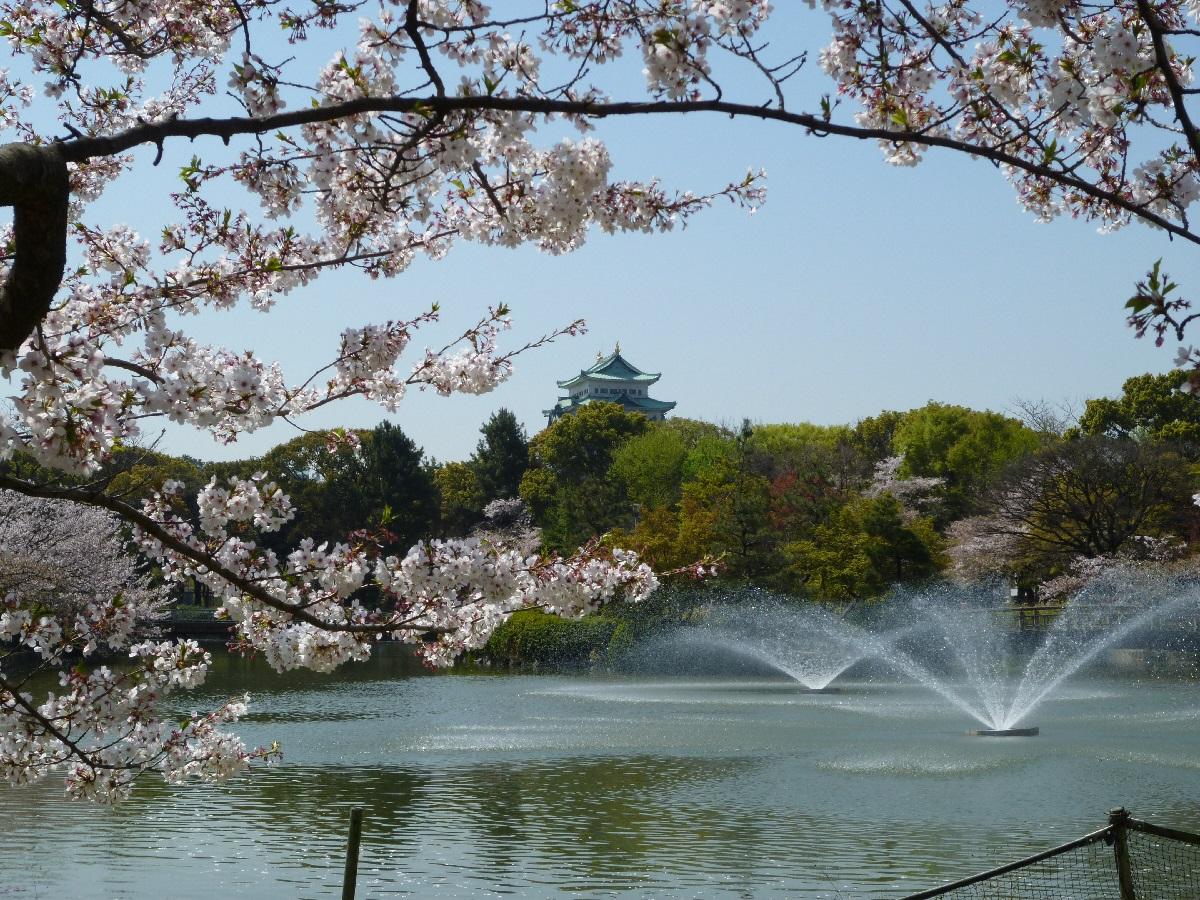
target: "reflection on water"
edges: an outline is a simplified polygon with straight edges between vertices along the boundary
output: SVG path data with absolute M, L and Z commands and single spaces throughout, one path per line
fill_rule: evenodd
M 0 897 L 337 897 L 347 816 L 352 805 L 367 807 L 359 896 L 718 896 L 895 897 L 1079 835 L 1101 825 L 1109 807 L 1124 804 L 1143 817 L 1186 828 L 1200 828 L 1200 776 L 1195 730 L 1200 698 L 1194 685 L 1078 681 L 1039 713 L 1042 737 L 1028 741 L 966 738 L 968 723 L 918 688 L 854 683 L 837 694 L 805 694 L 779 682 L 528 677 L 417 677 L 389 647 L 379 660 L 329 681 L 271 676 L 240 660 L 226 660 L 197 704 L 249 688 L 256 711 L 240 728 L 249 743 L 280 739 L 286 752 L 282 765 L 227 785 L 173 787 L 146 780 L 127 804 L 111 810 L 67 803 L 54 783 L 0 793 L 0 846 L 22 865 L 0 867 Z

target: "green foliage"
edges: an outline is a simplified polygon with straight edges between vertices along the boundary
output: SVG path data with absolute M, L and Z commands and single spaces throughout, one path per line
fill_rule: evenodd
M 721 472 L 729 471 L 735 465 L 733 459 L 737 451 L 734 437 L 721 435 L 705 435 L 698 440 L 685 457 L 682 472 L 684 481 L 688 482 L 719 477 Z
M 566 619 L 537 610 L 524 610 L 515 613 L 492 634 L 483 650 L 483 655 L 500 665 L 510 666 L 531 665 L 543 668 L 578 668 L 600 660 L 607 655 L 607 649 L 620 623 L 615 619 L 599 616 L 590 616 L 580 619 Z
M 769 516 L 771 505 L 770 480 L 755 469 L 760 456 L 753 451 L 753 431 L 747 423 L 741 434 L 731 440 L 703 439 L 686 459 L 684 469 L 692 478 L 683 485 L 680 507 L 679 547 L 683 555 L 698 558 L 705 556 L 722 556 L 729 573 L 735 576 L 763 575 L 772 565 L 771 558 L 774 547 Z
M 529 447 L 530 462 L 537 467 L 548 469 L 560 483 L 578 483 L 589 477 L 600 477 L 606 475 L 617 448 L 631 437 L 644 434 L 650 426 L 644 415 L 626 412 L 618 403 L 587 403 L 574 413 L 562 417 L 531 440 Z
M 943 540 L 927 518 L 906 516 L 898 501 L 888 494 L 873 498 L 863 497 L 846 504 L 827 524 L 816 527 L 813 538 L 792 543 L 784 549 L 790 575 L 815 599 L 842 601 L 870 598 L 881 594 L 892 584 L 924 580 L 936 574 L 945 564 Z
M 696 438 L 689 449 L 668 427 L 659 427 L 624 444 L 615 456 L 611 474 L 626 485 L 630 498 L 639 505 L 635 527 L 613 533 L 612 541 L 636 550 L 658 569 L 681 567 L 705 556 L 722 557 L 729 577 L 754 577 L 773 583 L 780 566 L 778 554 L 781 544 L 805 535 L 865 486 L 869 467 L 849 443 L 850 429 L 806 424 L 745 427 L 737 436 L 726 430 L 703 429 L 690 422 L 687 432 Z
M 152 491 L 160 489 L 165 481 L 176 480 L 184 485 L 183 496 L 190 499 L 197 494 L 211 476 L 202 463 L 189 457 L 175 457 L 167 454 L 135 448 L 126 448 L 118 451 L 105 467 L 102 477 L 109 481 L 108 492 L 135 503 L 148 497 Z
M 462 462 L 450 462 L 436 467 L 432 473 L 439 497 L 440 532 L 444 536 L 465 536 L 481 519 L 484 502 L 484 492 L 479 482 L 474 465 Z
M 564 554 L 570 553 L 593 538 L 600 536 L 619 526 L 632 525 L 634 512 L 622 485 L 614 479 L 603 476 L 588 476 L 577 482 L 559 483 L 556 487 L 553 500 L 537 522 L 541 525 L 543 544 L 548 548 Z
M 846 503 L 855 498 L 868 482 L 867 462 L 847 444 L 833 448 L 817 447 L 773 478 L 770 485 L 771 508 L 770 513 L 771 527 L 784 539 L 790 539 L 825 521 Z
M 853 431 L 845 426 L 822 426 L 809 423 L 769 424 L 755 426 L 748 439 L 749 449 L 753 452 L 770 458 L 782 467 L 796 466 L 809 457 L 814 449 L 832 450 L 849 441 Z
M 1088 400 L 1078 428 L 1084 434 L 1123 438 L 1146 436 L 1153 440 L 1178 442 L 1185 445 L 1188 457 L 1194 460 L 1200 457 L 1200 398 L 1179 389 L 1188 381 L 1184 371 L 1178 370 L 1159 375 L 1145 374 L 1126 379 L 1122 387 L 1122 394 L 1118 399 L 1103 398 Z
M 794 587 L 819 600 L 845 602 L 875 595 L 882 588 L 866 550 L 867 537 L 859 530 L 832 525 L 821 525 L 816 528 L 813 538 L 786 545 L 783 552 L 788 562 L 787 573 L 794 582 Z
M 1017 420 L 989 411 L 978 411 L 950 404 L 930 403 L 904 415 L 893 436 L 893 449 L 904 457 L 901 474 L 945 478 L 947 482 L 947 512 L 953 517 L 971 510 L 973 498 L 989 484 L 1012 461 L 1038 450 L 1042 444 L 1042 437 Z
M 904 413 L 889 410 L 861 420 L 851 429 L 849 442 L 863 457 L 873 464 L 895 455 L 893 440 L 896 430 L 905 417 Z
M 617 526 L 632 523 L 632 509 L 623 484 L 608 474 L 617 450 L 629 439 L 645 434 L 650 425 L 643 415 L 627 413 L 618 403 L 598 403 L 584 405 L 576 412 L 561 418 L 530 441 L 529 452 L 531 467 L 521 481 L 521 493 L 543 533 L 543 544 L 565 553 Z
M 722 439 L 731 439 L 734 435 L 728 429 L 713 423 L 682 417 L 672 417 L 660 423 L 657 427 L 676 433 L 689 451 L 696 446 L 702 438 L 708 437 Z
M 685 566 L 696 561 L 701 555 L 690 551 L 681 541 L 681 515 L 674 506 L 644 507 L 639 510 L 636 523 L 632 529 L 617 527 L 610 532 L 607 542 L 610 546 L 633 550 L 657 571 L 667 571 Z
M 544 521 L 554 503 L 557 490 L 557 481 L 551 470 L 539 468 L 530 468 L 523 474 L 519 487 L 519 495 L 524 501 L 534 520 L 539 522 Z
M 330 485 L 336 496 L 345 496 L 351 508 L 356 508 L 358 515 L 342 520 L 348 531 L 363 527 L 364 522 L 373 523 L 382 521 L 385 509 L 391 512 L 386 526 L 395 536 L 388 549 L 403 551 L 432 532 L 438 513 L 438 498 L 431 472 L 424 464 L 423 451 L 397 427 L 385 421 L 365 436 L 357 459 L 358 465 L 342 471 Z
M 622 482 L 631 501 L 645 508 L 670 506 L 678 501 L 681 491 L 684 462 L 689 452 L 681 434 L 677 431 L 661 427 L 652 427 L 648 432 L 629 439 L 614 451 L 610 474 Z
M 470 462 L 475 474 L 482 497 L 481 507 L 494 500 L 518 496 L 522 478 L 529 464 L 529 443 L 524 430 L 511 411 L 501 408 L 489 418 L 480 429 L 482 437 Z
M 385 524 L 395 537 L 387 549 L 400 551 L 433 532 L 439 516 L 439 500 L 432 473 L 424 464 L 422 451 L 398 428 L 385 421 L 373 430 L 357 432 L 359 447 L 343 441 L 334 450 L 328 448 L 329 433 L 311 432 L 270 450 L 263 458 L 236 464 L 230 468 L 253 471 L 261 468 L 274 478 L 292 498 L 298 514 L 279 536 L 269 539 L 271 545 L 290 546 L 303 537 L 332 542 L 344 541 L 356 530 Z

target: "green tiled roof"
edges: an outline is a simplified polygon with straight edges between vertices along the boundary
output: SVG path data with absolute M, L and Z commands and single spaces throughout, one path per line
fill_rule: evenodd
M 590 368 L 580 371 L 579 375 L 557 383 L 560 388 L 569 388 L 586 380 L 632 382 L 644 384 L 653 384 L 661 377 L 661 373 L 646 373 L 632 366 L 619 352 L 615 352 L 599 360 Z
M 677 404 L 673 401 L 662 401 L 647 397 L 624 396 L 619 398 L 627 408 L 632 407 L 637 410 L 643 410 L 649 412 L 665 412 L 674 408 Z
M 616 395 L 611 397 L 590 397 L 579 399 L 568 397 L 560 397 L 552 409 L 543 410 L 543 415 L 550 416 L 554 414 L 562 414 L 570 412 L 581 406 L 596 403 L 618 403 L 628 412 L 641 412 L 647 414 L 668 412 L 676 406 L 675 402 L 657 400 L 646 397 L 636 397 L 625 395 Z

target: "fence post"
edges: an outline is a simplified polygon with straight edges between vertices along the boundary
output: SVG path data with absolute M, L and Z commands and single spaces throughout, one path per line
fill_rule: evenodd
M 351 811 L 349 836 L 346 855 L 342 894 L 342 900 L 354 900 L 357 877 L 357 868 L 363 816 L 363 808 L 354 806 Z
M 1121 900 L 1137 900 L 1134 888 L 1127 838 L 1127 822 L 1129 818 L 1128 812 L 1123 807 L 1110 810 L 1109 823 L 1113 830 L 1113 845 L 1118 877 L 1120 896 Z

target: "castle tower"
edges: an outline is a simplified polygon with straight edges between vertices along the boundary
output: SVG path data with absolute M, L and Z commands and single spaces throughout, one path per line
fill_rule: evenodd
M 559 388 L 568 392 L 566 396 L 561 396 L 553 408 L 543 411 L 548 419 L 548 424 L 588 403 L 613 402 L 621 404 L 626 411 L 641 413 L 651 420 L 660 421 L 676 406 L 675 402 L 652 399 L 647 394 L 648 388 L 659 380 L 661 373 L 646 373 L 631 364 L 621 355 L 619 342 L 610 356 L 597 355 L 597 361 L 589 368 L 580 371 L 578 375 L 556 382 Z

